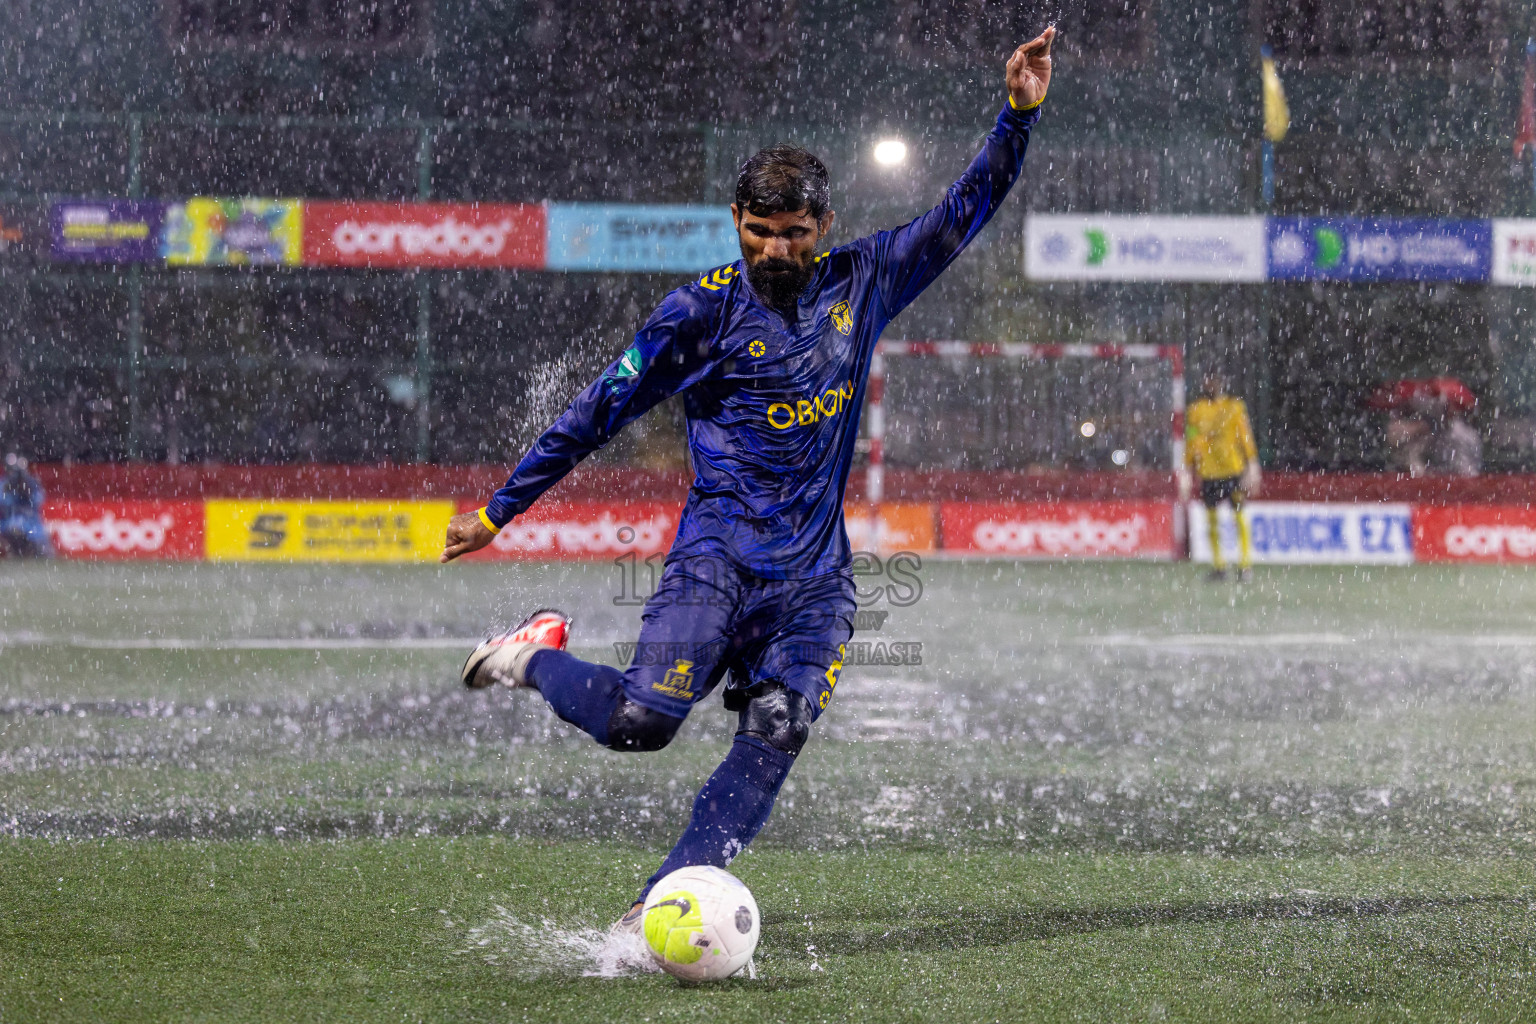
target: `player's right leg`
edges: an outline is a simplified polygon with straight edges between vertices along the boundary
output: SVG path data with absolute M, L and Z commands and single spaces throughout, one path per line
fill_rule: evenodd
M 577 726 L 603 745 L 621 751 L 653 751 L 669 744 L 694 702 L 708 692 L 723 670 L 724 639 L 733 610 L 732 579 L 720 580 L 711 567 L 694 564 L 702 560 L 684 560 L 667 566 L 657 591 L 647 603 L 633 661 L 628 671 L 584 661 L 564 652 L 562 643 L 534 643 L 520 635 L 509 634 L 488 641 L 466 662 L 466 683 L 496 668 L 509 685 L 536 688 L 560 719 Z M 481 650 L 500 641 L 498 651 L 475 662 Z M 537 614 L 519 629 L 541 625 Z
M 1204 500 L 1209 543 L 1212 554 L 1212 575 L 1217 578 L 1224 577 L 1226 570 L 1225 556 L 1222 547 L 1218 516 L 1219 504 L 1208 500 Z M 1207 489 L 1202 484 L 1202 490 Z

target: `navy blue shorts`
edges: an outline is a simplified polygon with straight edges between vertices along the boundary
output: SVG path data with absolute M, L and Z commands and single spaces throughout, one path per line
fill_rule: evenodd
M 714 557 L 682 558 L 665 566 L 657 591 L 646 603 L 639 640 L 622 685 L 629 699 L 647 708 L 684 718 L 694 704 L 706 697 L 730 670 L 725 697 L 726 707 L 739 710 L 754 692 L 778 684 L 800 693 L 810 702 L 816 717 L 829 705 L 852 633 L 856 601 L 852 573 L 847 571 L 801 580 L 765 580 L 745 573 Z

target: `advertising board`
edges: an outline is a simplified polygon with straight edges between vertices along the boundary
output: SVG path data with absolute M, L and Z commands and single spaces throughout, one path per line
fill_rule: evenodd
M 50 208 L 37 204 L 19 204 L 0 204 L 0 265 L 21 263 L 30 264 L 48 258 L 51 246 L 49 218 Z
M 542 501 L 507 525 L 488 547 L 467 557 L 531 560 L 552 559 L 612 559 L 632 552 L 642 558 L 667 551 L 675 536 L 682 505 L 674 502 L 584 503 Z M 458 511 L 473 511 L 479 504 L 465 502 Z
M 1168 559 L 1173 557 L 1172 503 L 1152 502 L 946 503 L 940 505 L 940 536 L 943 550 L 967 554 L 1051 558 L 1075 557 Z
M 1536 219 L 1494 219 L 1492 223 L 1492 235 L 1493 257 L 1491 279 L 1494 284 L 1524 286 L 1536 285 Z
M 1080 280 L 1250 282 L 1264 281 L 1266 274 L 1264 217 L 1087 215 L 1030 215 L 1026 220 L 1025 268 L 1028 278 L 1044 280 Z
M 148 501 L 68 501 L 46 501 L 42 510 L 44 521 L 58 557 L 70 559 L 126 560 L 131 559 L 201 559 L 204 554 L 204 523 L 202 502 L 192 501 L 170 502 Z
M 1416 561 L 1504 562 L 1536 563 L 1536 510 L 1526 506 L 1474 505 L 1433 506 L 1418 505 L 1413 508 L 1413 542 Z
M 209 560 L 410 562 L 436 560 L 442 550 L 447 524 L 455 508 L 451 501 L 312 501 L 208 500 L 205 504 L 206 553 Z
M 1410 505 L 1404 504 L 1347 504 L 1250 501 L 1244 506 L 1251 530 L 1253 561 L 1257 564 L 1409 564 L 1415 559 Z M 1205 508 L 1199 502 L 1189 503 L 1190 560 L 1209 564 L 1212 560 Z M 1225 504 L 1218 510 L 1223 552 L 1231 564 L 1236 562 L 1238 547 L 1236 526 Z
M 56 260 L 86 262 L 136 262 L 159 261 L 162 226 L 167 206 L 161 201 L 117 199 L 87 200 L 56 201 L 50 208 L 49 219 L 52 258 Z
M 930 503 L 883 503 L 873 510 L 867 504 L 849 503 L 845 505 L 845 525 L 852 550 L 882 553 L 904 551 L 925 554 L 935 550 L 937 540 L 936 507 Z
M 547 269 L 569 271 L 696 272 L 731 263 L 740 258 L 738 238 L 730 210 L 725 206 L 559 203 L 547 204 L 548 218 Z
M 1420 281 L 1488 281 L 1493 257 L 1492 229 L 1489 221 L 1393 218 L 1281 217 L 1268 219 L 1269 277 L 1281 280 L 1319 279 L 1353 281 L 1415 280 Z
M 339 202 L 317 201 L 305 203 L 304 216 L 303 262 L 308 265 L 390 268 L 542 268 L 545 264 L 545 214 L 543 206 L 528 204 L 488 203 L 455 203 Z
M 219 198 L 198 197 L 166 206 L 161 237 L 160 253 L 170 265 L 202 266 L 207 265 L 298 265 L 302 250 L 302 223 L 301 202 L 295 199 Z

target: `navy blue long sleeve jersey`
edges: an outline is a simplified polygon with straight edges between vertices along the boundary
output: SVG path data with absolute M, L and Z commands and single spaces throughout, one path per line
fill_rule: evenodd
M 793 324 L 763 303 L 746 281 L 744 260 L 719 269 L 667 295 L 632 344 L 541 436 L 486 507 L 486 516 L 499 528 L 523 511 L 579 462 L 652 407 L 676 393 L 684 395 L 688 441 L 696 474 L 669 558 L 698 555 L 717 556 L 763 579 L 801 579 L 839 570 L 851 560 L 842 511 L 872 352 L 884 327 L 942 272 L 987 223 L 1020 173 L 1031 128 L 1039 117 L 1039 107 L 1017 112 L 1010 104 L 1001 112 L 980 153 L 936 207 L 904 226 L 868 236 L 820 255 Z

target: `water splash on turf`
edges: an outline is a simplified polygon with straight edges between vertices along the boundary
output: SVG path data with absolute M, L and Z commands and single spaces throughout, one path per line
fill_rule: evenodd
M 518 977 L 584 977 L 615 978 L 658 972 L 659 968 L 652 959 L 642 937 L 626 933 L 614 933 L 605 928 L 585 927 L 569 928 L 544 918 L 537 924 L 526 923 L 498 904 L 491 919 L 470 929 L 467 936 L 469 944 L 462 952 L 480 958 L 487 963 L 508 968 Z

